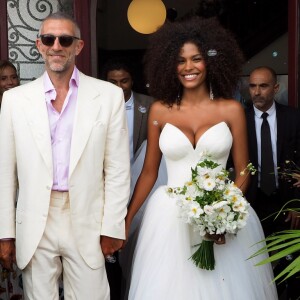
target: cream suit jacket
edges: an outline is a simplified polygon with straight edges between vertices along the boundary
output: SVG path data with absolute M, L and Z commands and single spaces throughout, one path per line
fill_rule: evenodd
M 100 234 L 125 240 L 125 228 L 124 220 L 129 196 L 130 182 L 130 167 L 128 133 L 123 94 L 121 89 L 107 82 L 86 76 L 80 72 L 76 113 L 75 114 L 71 148 L 69 172 L 69 191 L 72 229 L 74 233 L 78 248 L 83 258 L 91 268 L 98 268 L 104 265 L 104 259 L 99 242 Z M 16 238 L 17 261 L 19 268 L 24 269 L 32 257 L 40 241 L 44 231 L 48 214 L 53 175 L 51 139 L 43 83 L 43 76 L 32 82 L 15 88 L 4 93 L 2 109 L 0 116 L 0 238 Z M 18 187 L 17 206 L 16 205 L 16 191 Z

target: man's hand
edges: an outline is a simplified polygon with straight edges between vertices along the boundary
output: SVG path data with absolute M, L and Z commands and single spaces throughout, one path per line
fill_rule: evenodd
M 291 222 L 290 230 L 291 229 L 300 229 L 300 212 L 293 211 L 289 211 L 288 214 L 287 219 L 286 217 L 285 222 Z
M 208 234 L 208 233 L 204 236 L 208 239 L 215 242 L 217 244 L 222 245 L 220 244 L 224 244 L 226 243 L 225 234 Z
M 10 271 L 13 271 L 13 264 L 16 263 L 15 248 L 15 243 L 14 239 L 10 239 L 12 240 L 0 240 L 0 261 L 3 267 L 4 268 Z
M 100 243 L 101 247 L 104 257 L 111 255 L 113 255 L 113 253 L 117 251 L 121 248 L 123 244 L 123 240 L 106 236 L 101 236 L 100 239 Z

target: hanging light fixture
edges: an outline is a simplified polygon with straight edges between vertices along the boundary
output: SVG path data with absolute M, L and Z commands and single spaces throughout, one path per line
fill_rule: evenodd
M 155 32 L 160 26 L 164 24 L 166 17 L 166 8 L 164 4 L 161 0 L 133 0 L 130 4 L 128 8 L 127 15 L 129 23 L 133 29 L 140 33 L 145 34 L 149 34 Z

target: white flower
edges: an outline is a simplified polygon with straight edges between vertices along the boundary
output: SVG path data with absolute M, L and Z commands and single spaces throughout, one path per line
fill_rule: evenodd
M 187 182 L 186 181 L 185 187 L 186 185 L 186 194 L 187 194 L 193 197 L 194 198 L 198 195 L 199 191 L 196 185 L 191 181 Z
M 213 208 L 215 209 L 219 209 L 225 206 L 227 206 L 228 202 L 226 201 L 219 201 L 221 202 L 217 202 L 213 204 Z
M 214 180 L 209 177 L 203 181 L 203 188 L 207 191 L 211 191 L 215 188 L 216 184 Z
M 204 207 L 204 211 L 206 215 L 211 215 L 215 212 L 214 211 L 213 207 L 209 205 L 205 205 Z
M 234 203 L 233 208 L 233 210 L 239 212 L 243 212 L 247 210 L 248 210 L 248 206 L 249 206 L 248 202 L 243 199 L 245 198 L 240 198 Z
M 247 218 L 248 220 L 248 215 L 246 214 L 241 214 L 237 221 L 237 226 L 239 229 L 243 228 L 246 224 Z
M 202 213 L 203 215 L 203 211 L 200 206 L 197 202 L 193 201 L 194 202 L 190 204 L 189 209 L 189 214 L 188 212 L 189 217 L 191 217 L 198 218 Z
M 226 219 L 228 214 L 231 210 L 230 206 L 226 205 L 224 205 L 218 209 L 218 214 L 220 218 L 225 219 Z

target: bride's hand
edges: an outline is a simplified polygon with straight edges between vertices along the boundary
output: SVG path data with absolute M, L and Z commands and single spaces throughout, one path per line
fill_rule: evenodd
M 208 239 L 213 241 L 217 244 L 224 244 L 226 243 L 225 234 L 208 234 L 208 233 L 204 236 Z
M 129 235 L 129 233 L 131 222 L 130 222 L 127 220 L 125 220 L 125 238 L 126 238 L 123 243 L 122 248 L 123 249 L 126 245 L 128 241 Z

